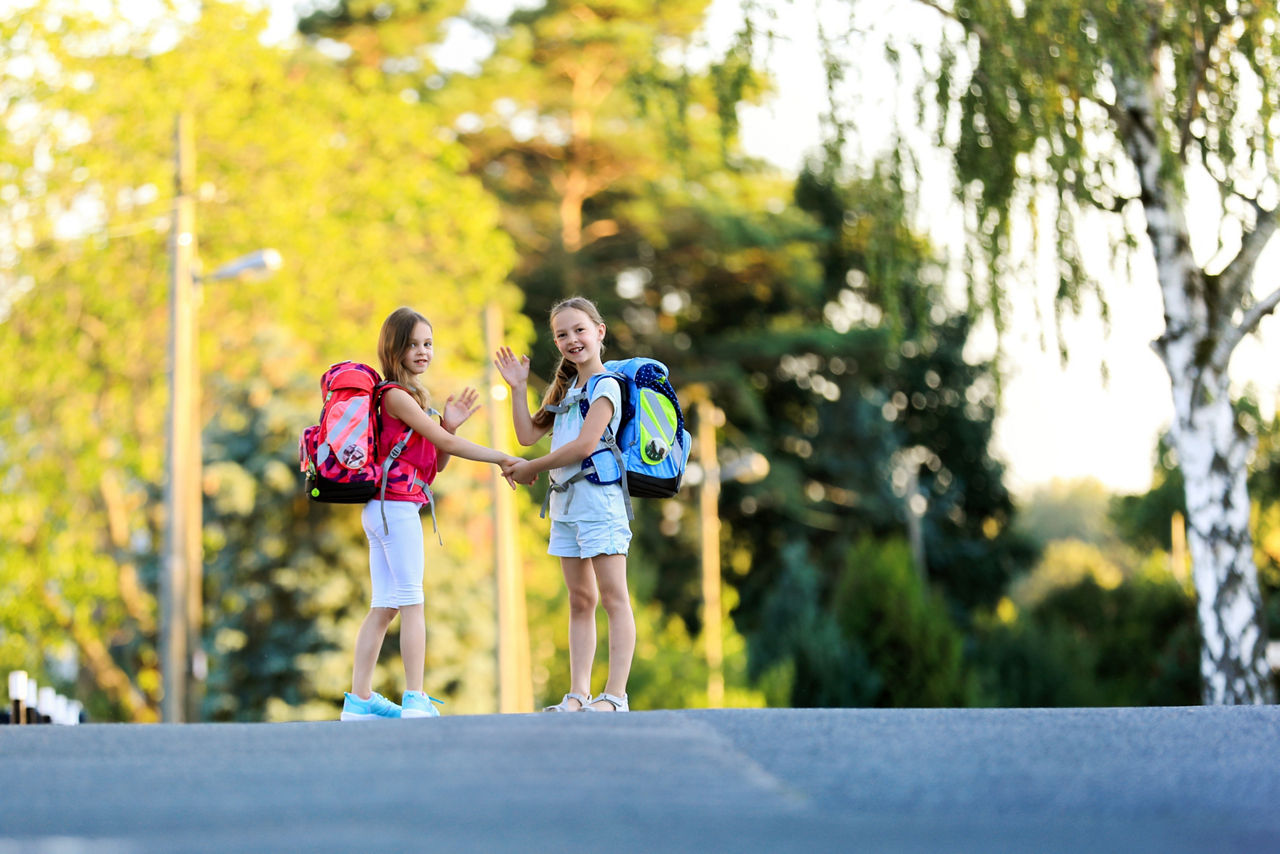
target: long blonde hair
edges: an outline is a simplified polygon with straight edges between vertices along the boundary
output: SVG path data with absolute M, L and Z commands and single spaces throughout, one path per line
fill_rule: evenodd
M 425 411 L 429 409 L 430 395 L 415 375 L 404 367 L 403 358 L 409 347 L 413 332 L 418 323 L 425 323 L 433 329 L 429 319 L 409 307 L 401 307 L 392 312 L 383 323 L 379 338 L 378 351 L 384 379 L 404 387 Z
M 533 424 L 540 429 L 550 426 L 554 420 L 554 414 L 547 410 L 547 406 L 559 404 L 564 398 L 569 388 L 577 377 L 577 368 L 561 355 L 551 382 L 544 395 L 539 409 L 532 417 Z M 581 311 L 595 324 L 603 324 L 604 320 L 595 304 L 590 300 L 580 296 L 575 296 L 560 301 L 551 308 L 549 315 L 549 324 L 562 311 L 574 309 Z M 602 342 L 601 353 L 605 349 Z

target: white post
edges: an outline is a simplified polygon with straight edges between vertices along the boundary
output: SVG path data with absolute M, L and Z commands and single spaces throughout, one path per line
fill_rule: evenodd
M 25 699 L 26 707 L 26 716 L 23 722 L 30 723 L 39 723 L 38 700 L 38 693 L 39 689 L 38 682 L 33 679 L 28 679 L 26 687 L 26 695 Z
M 8 673 L 8 693 L 10 700 L 10 724 L 25 724 L 25 710 L 26 688 L 28 677 L 26 671 L 19 670 Z
M 38 723 L 49 723 L 53 722 L 53 715 L 55 704 L 55 699 L 57 695 L 55 689 L 49 686 L 45 686 L 40 689 L 38 702 L 39 712 Z

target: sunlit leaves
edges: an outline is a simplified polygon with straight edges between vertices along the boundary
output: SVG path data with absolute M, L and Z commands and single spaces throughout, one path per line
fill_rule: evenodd
M 373 361 L 377 327 L 391 308 L 409 303 L 433 317 L 441 356 L 429 382 L 443 395 L 478 380 L 484 355 L 479 308 L 492 301 L 511 307 L 516 294 L 502 284 L 512 258 L 509 242 L 496 228 L 497 207 L 477 181 L 460 174 L 467 161 L 431 112 L 389 93 L 360 91 L 322 55 L 262 45 L 257 38 L 266 18 L 230 4 L 209 3 L 197 19 L 166 18 L 121 27 L 119 19 L 65 18 L 62 30 L 40 31 L 41 9 L 0 23 L 43 37 L 60 65 L 38 86 L 13 63 L 0 64 L 0 85 L 22 96 L 9 104 L 8 130 L 20 105 L 59 118 L 43 133 L 2 137 L 9 169 L 0 181 L 40 202 L 6 207 L 9 223 L 28 227 L 34 239 L 23 242 L 0 228 L 0 280 L 13 299 L 7 319 L 0 317 L 0 351 L 14 379 L 0 388 L 0 517 L 6 521 L 0 575 L 5 604 L 0 626 L 0 663 L 41 673 L 68 643 L 92 687 L 91 708 L 96 717 L 145 717 L 159 700 L 155 653 L 157 556 L 162 542 L 168 348 L 169 214 L 173 203 L 174 117 L 183 109 L 193 115 L 197 246 L 206 270 L 263 246 L 279 249 L 286 265 L 270 282 L 205 283 L 202 287 L 198 335 L 204 380 L 207 593 L 214 686 L 233 698 L 210 696 L 211 715 L 257 717 L 272 697 L 289 707 L 341 691 L 346 663 L 311 681 L 298 681 L 299 658 L 347 641 L 347 625 L 333 615 L 363 604 L 364 549 L 328 544 L 319 559 L 304 558 L 297 500 L 296 431 L 319 410 L 314 383 L 327 363 L 348 357 Z M 462 465 L 447 474 L 459 496 L 488 487 L 479 470 Z M 275 620 L 272 632 L 254 635 L 255 627 Z

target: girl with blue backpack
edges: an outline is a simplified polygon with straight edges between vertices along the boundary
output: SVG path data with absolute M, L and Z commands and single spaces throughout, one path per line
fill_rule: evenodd
M 420 313 L 402 306 L 386 318 L 380 333 L 378 349 L 383 381 L 376 389 L 377 459 L 384 462 L 383 491 L 363 506 L 362 522 L 370 544 L 371 606 L 357 634 L 351 691 L 345 694 L 341 720 L 363 720 L 439 716 L 434 699 L 423 692 L 426 643 L 423 583 L 425 553 L 420 509 L 433 503 L 429 485 L 452 456 L 502 465 L 518 462 L 517 458 L 456 436 L 457 429 L 478 409 L 478 395 L 472 387 L 446 400 L 442 415 L 431 408 L 429 394 L 419 381 L 434 356 L 432 324 Z M 371 690 L 373 674 L 385 635 L 397 612 L 401 618 L 400 643 L 406 683 L 401 705 Z
M 625 712 L 630 709 L 626 689 L 636 642 L 635 622 L 626 581 L 626 559 L 631 537 L 625 492 L 620 482 L 595 483 L 574 476 L 583 470 L 583 461 L 603 451 L 606 432 L 616 437 L 623 409 L 623 387 L 616 375 L 607 372 L 602 360 L 606 326 L 595 305 L 583 297 L 572 297 L 553 306 L 549 324 L 561 358 L 538 411 L 530 414 L 527 393 L 530 364 L 527 356 L 516 357 L 507 346 L 496 351 L 494 363 L 512 391 L 514 427 L 519 443 L 529 447 L 551 430 L 551 451 L 542 457 L 502 464 L 504 474 L 517 483 L 532 484 L 542 470 L 550 472 L 551 529 L 548 553 L 558 556 L 568 590 L 569 608 L 570 689 L 560 702 L 544 710 L 560 712 Z M 591 698 L 591 671 L 597 645 L 595 616 L 598 602 L 608 615 L 609 673 L 603 692 Z M 596 375 L 608 375 L 592 383 Z

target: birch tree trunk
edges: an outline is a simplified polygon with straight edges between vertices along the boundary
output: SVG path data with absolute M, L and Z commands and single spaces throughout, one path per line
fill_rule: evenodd
M 1129 87 L 1120 135 L 1138 174 L 1148 234 L 1152 244 L 1164 306 L 1165 330 L 1154 345 L 1170 376 L 1175 415 L 1171 433 L 1185 483 L 1188 533 L 1201 634 L 1201 671 L 1204 702 L 1214 704 L 1270 703 L 1274 698 L 1265 657 L 1266 635 L 1250 530 L 1250 506 L 1246 478 L 1251 440 L 1238 425 L 1229 391 L 1228 363 L 1236 345 L 1275 304 L 1277 294 L 1243 312 L 1257 254 L 1275 229 L 1274 215 L 1258 209 L 1258 224 L 1244 239 L 1241 251 L 1222 273 L 1211 278 L 1199 268 L 1191 253 L 1182 186 L 1168 176 L 1178 174 L 1181 164 L 1164 164 L 1154 109 L 1160 95 L 1157 83 Z

